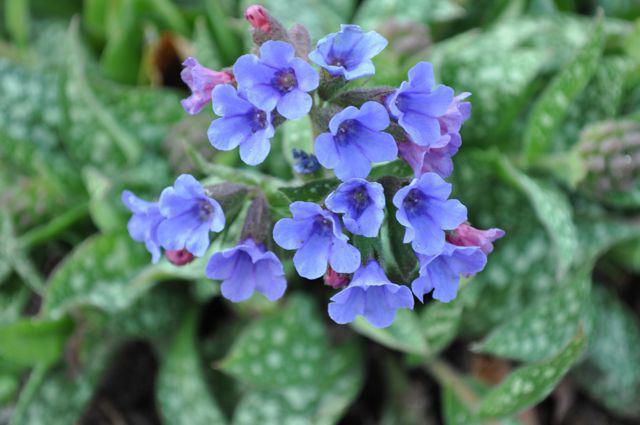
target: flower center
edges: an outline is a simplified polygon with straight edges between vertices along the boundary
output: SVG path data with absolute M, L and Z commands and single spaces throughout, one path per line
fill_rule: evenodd
M 207 200 L 203 199 L 202 199 L 198 201 L 198 216 L 201 221 L 208 221 L 212 216 L 214 211 L 212 206 Z
M 257 109 L 255 109 L 252 121 L 252 132 L 254 133 L 267 127 L 267 113 L 264 111 Z
M 354 210 L 358 215 L 368 207 L 369 203 L 369 197 L 365 187 L 359 186 L 352 190 L 350 195 L 353 203 Z
M 317 229 L 317 233 L 321 235 L 326 235 L 331 233 L 332 231 L 332 222 L 326 217 L 322 215 L 317 215 L 315 219 L 315 224 Z
M 273 85 L 282 93 L 287 93 L 294 89 L 297 85 L 297 80 L 293 68 L 290 68 L 276 72 L 272 81 Z
M 425 196 L 421 190 L 417 189 L 411 189 L 403 201 L 403 206 L 408 213 L 412 213 L 416 212 L 416 210 L 420 208 L 425 200 Z
M 345 120 L 338 128 L 337 133 L 334 137 L 338 143 L 344 144 L 348 143 L 353 134 L 357 131 L 357 124 L 356 120 L 349 119 L 351 120 Z

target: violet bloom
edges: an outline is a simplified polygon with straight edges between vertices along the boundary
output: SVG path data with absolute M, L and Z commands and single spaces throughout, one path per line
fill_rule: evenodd
M 274 239 L 278 245 L 285 249 L 297 251 L 293 258 L 294 266 L 300 275 L 309 279 L 315 279 L 320 277 L 326 272 L 328 263 L 337 273 L 352 273 L 359 267 L 361 259 L 359 250 L 348 243 L 348 237 L 342 233 L 342 227 L 337 215 L 322 209 L 319 205 L 309 202 L 293 202 L 289 207 L 294 218 L 285 218 L 278 221 L 275 226 L 273 232 Z
M 209 231 L 219 232 L 225 227 L 225 217 L 221 207 L 217 201 L 207 196 L 201 184 L 192 175 L 184 174 L 177 178 L 173 187 L 166 188 L 162 191 L 159 202 L 160 210 L 165 219 L 158 227 L 158 239 L 163 247 L 168 250 L 178 250 L 185 249 L 195 256 L 200 257 L 204 255 L 209 245 Z
M 390 121 L 387 111 L 381 104 L 369 100 L 359 109 L 351 105 L 335 115 L 330 121 L 329 126 L 330 132 L 320 134 L 315 140 L 315 153 L 321 165 L 327 168 L 332 169 L 338 178 L 344 181 L 353 178 L 365 178 L 370 172 L 372 163 L 384 162 L 396 159 L 397 155 L 397 148 L 394 138 L 389 134 L 382 131 L 388 127 Z
M 319 76 L 312 66 L 302 59 L 295 56 L 295 49 L 291 44 L 281 41 L 268 40 L 260 46 L 260 58 L 252 54 L 242 55 L 236 62 L 233 69 L 240 90 L 245 91 L 249 100 L 260 109 L 271 112 L 275 107 L 282 117 L 293 120 L 302 117 L 310 111 L 312 104 L 312 98 L 307 92 L 317 89 L 319 82 Z
M 434 145 L 442 147 L 431 147 L 423 146 L 413 143 L 409 140 L 398 143 L 399 156 L 405 160 L 412 168 L 416 177 L 418 177 L 427 172 L 434 172 L 444 178 L 448 177 L 453 172 L 453 163 L 452 158 L 457 152 L 461 146 L 462 142 L 459 132 L 463 122 L 469 118 L 471 109 L 471 103 L 461 101 L 468 97 L 471 93 L 465 92 L 455 97 L 444 115 L 438 117 L 438 121 L 440 128 L 440 140 Z
M 394 321 L 397 309 L 402 308 L 413 309 L 414 304 L 413 295 L 408 287 L 390 282 L 383 270 L 375 260 L 371 260 L 356 271 L 350 285 L 332 297 L 328 309 L 329 316 L 338 324 L 344 324 L 352 322 L 359 315 L 363 316 L 366 320 L 374 326 L 380 328 L 388 327 Z
M 352 179 L 343 183 L 333 192 L 326 198 L 325 203 L 328 209 L 335 213 L 343 213 L 342 218 L 345 226 L 351 233 L 368 237 L 374 237 L 378 235 L 384 216 L 385 197 L 382 185 L 362 179 Z
M 419 277 L 412 282 L 412 289 L 417 298 L 423 301 L 423 296 L 433 290 L 433 298 L 443 302 L 448 302 L 456 298 L 459 283 L 460 275 L 467 277 L 480 271 L 486 266 L 487 258 L 479 247 L 461 247 L 446 243 L 441 254 L 433 256 L 417 255 L 420 262 Z
M 264 161 L 270 150 L 270 139 L 274 136 L 275 130 L 271 122 L 271 113 L 258 108 L 251 103 L 231 85 L 220 85 L 213 90 L 213 111 L 220 117 L 212 122 L 207 132 L 210 143 L 217 149 L 227 151 L 240 146 L 240 158 L 249 165 L 256 165 Z
M 493 250 L 493 242 L 498 239 L 503 237 L 506 233 L 501 229 L 497 228 L 493 228 L 486 230 L 477 229 L 466 223 L 462 223 L 457 228 L 447 235 L 447 241 L 454 245 L 480 248 L 484 254 L 489 255 Z
M 263 245 L 258 245 L 251 239 L 247 239 L 235 247 L 212 255 L 206 267 L 205 273 L 208 278 L 223 281 L 220 288 L 223 296 L 233 302 L 239 302 L 249 299 L 255 291 L 262 293 L 270 302 L 278 299 L 284 294 L 287 285 L 282 264 L 274 253 L 265 249 Z
M 124 191 L 121 196 L 122 201 L 125 205 L 133 214 L 128 223 L 128 231 L 132 239 L 137 242 L 144 242 L 146 249 L 152 256 L 152 262 L 157 263 L 161 255 L 160 243 L 158 241 L 158 227 L 164 219 L 161 213 L 157 202 L 149 202 L 141 199 L 129 191 Z
M 446 113 L 453 100 L 453 89 L 444 85 L 440 85 L 433 89 L 435 83 L 432 66 L 429 62 L 420 62 L 409 70 L 409 80 L 402 83 L 399 89 L 387 98 L 387 105 L 391 113 L 401 126 L 409 135 L 413 142 L 419 145 L 429 147 L 442 147 L 446 143 L 441 138 L 440 124 L 438 118 Z
M 181 72 L 181 79 L 185 82 L 192 92 L 191 96 L 181 101 L 181 103 L 186 112 L 192 115 L 198 114 L 211 99 L 212 90 L 218 85 L 233 82 L 233 76 L 228 72 L 218 72 L 207 68 L 201 65 L 195 58 L 189 57 L 181 64 L 185 67 Z
M 309 59 L 326 70 L 333 76 L 343 76 L 347 81 L 375 74 L 375 68 L 371 59 L 382 51 L 387 45 L 387 40 L 375 31 L 364 33 L 359 26 L 342 24 L 340 32 L 330 34 L 318 41 L 316 49 L 309 54 Z
M 418 179 L 414 179 L 411 184 L 398 190 L 393 199 L 393 204 L 398 208 L 396 215 L 397 221 L 405 227 L 404 243 L 411 242 L 414 250 L 418 253 L 426 255 L 436 255 L 440 253 L 445 243 L 445 235 L 444 230 L 452 230 L 467 219 L 467 208 L 457 200 L 448 200 L 451 190 L 451 184 L 444 181 L 441 177 L 434 173 L 426 173 Z

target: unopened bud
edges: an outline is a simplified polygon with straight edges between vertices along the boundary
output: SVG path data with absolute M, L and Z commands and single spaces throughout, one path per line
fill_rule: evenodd
M 252 202 L 247 213 L 241 235 L 241 240 L 251 239 L 257 244 L 265 244 L 270 233 L 271 225 L 271 221 L 268 203 L 264 195 L 261 192 Z
M 291 42 L 294 46 L 296 51 L 296 55 L 306 60 L 311 50 L 311 38 L 309 32 L 306 27 L 300 24 L 296 24 L 288 30 L 288 36 Z
M 624 120 L 614 121 L 610 120 L 591 125 L 584 130 L 581 135 L 575 151 L 583 163 L 586 170 L 586 176 L 581 186 L 598 197 L 607 197 L 609 191 L 625 192 L 640 178 L 640 123 L 632 120 Z
M 172 264 L 176 266 L 183 266 L 193 261 L 194 257 L 192 254 L 185 249 L 180 250 L 169 250 L 165 251 L 165 255 Z
M 257 5 L 252 5 L 247 8 L 245 12 L 245 18 L 250 24 L 252 28 L 252 34 L 254 43 L 258 46 L 269 40 L 276 40 L 289 41 L 288 35 L 283 25 L 272 16 L 268 12 L 263 6 Z
M 344 92 L 335 97 L 333 103 L 343 106 L 354 106 L 359 107 L 367 101 L 375 101 L 384 105 L 386 97 L 395 91 L 394 87 L 384 86 L 368 88 L 358 88 Z
M 324 276 L 324 284 L 331 287 L 335 289 L 339 289 L 344 287 L 348 285 L 350 279 L 348 274 L 339 273 L 335 271 L 329 266 L 328 266 L 327 270 Z
M 248 191 L 246 186 L 239 184 L 225 182 L 220 184 L 205 187 L 206 194 L 220 203 L 226 217 L 228 218 L 235 217 L 241 209 Z
M 454 230 L 447 234 L 447 241 L 452 244 L 457 246 L 478 247 L 487 255 L 493 251 L 493 242 L 498 239 L 504 236 L 505 232 L 503 230 L 496 228 L 485 230 L 476 229 L 467 223 L 462 223 Z

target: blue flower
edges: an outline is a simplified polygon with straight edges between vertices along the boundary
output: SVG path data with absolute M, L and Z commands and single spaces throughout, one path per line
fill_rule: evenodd
M 319 205 L 308 202 L 293 202 L 289 207 L 294 218 L 285 218 L 278 221 L 274 228 L 273 234 L 275 242 L 285 249 L 297 251 L 293 258 L 294 266 L 300 275 L 309 279 L 315 279 L 320 277 L 325 273 L 328 263 L 337 273 L 352 273 L 359 267 L 361 259 L 359 250 L 349 244 L 347 236 L 343 234 L 339 219 L 336 215 L 322 209 Z
M 446 243 L 441 254 L 433 256 L 417 255 L 420 262 L 419 277 L 412 282 L 412 289 L 417 298 L 423 301 L 423 296 L 433 290 L 433 298 L 443 302 L 448 302 L 456 298 L 459 283 L 460 275 L 467 276 L 481 271 L 486 264 L 487 258 L 479 247 L 461 247 Z
M 440 85 L 433 89 L 435 83 L 432 66 L 429 62 L 420 62 L 409 70 L 409 80 L 402 83 L 399 89 L 387 98 L 387 105 L 391 113 L 401 126 L 409 135 L 413 142 L 421 146 L 432 147 L 443 147 L 448 141 L 441 139 L 441 130 L 438 118 L 446 113 L 453 100 L 454 90 L 444 85 Z
M 248 239 L 236 246 L 223 252 L 213 254 L 206 267 L 205 273 L 208 278 L 223 281 L 220 288 L 223 296 L 233 302 L 239 302 L 250 298 L 254 291 L 258 291 L 271 301 L 275 301 L 283 295 L 287 285 L 282 264 L 274 253 L 255 243 L 252 239 Z
M 378 183 L 372 183 L 362 179 L 352 179 L 343 183 L 333 192 L 326 198 L 325 203 L 328 209 L 336 213 L 340 213 L 344 214 L 342 218 L 345 226 L 351 233 L 368 237 L 373 237 L 377 236 L 384 217 L 384 211 L 385 201 L 383 187 Z
M 270 150 L 270 139 L 274 134 L 275 130 L 271 122 L 271 113 L 255 107 L 230 85 L 219 85 L 213 91 L 212 99 L 214 112 L 221 117 L 213 121 L 208 130 L 208 137 L 212 145 L 219 150 L 232 150 L 240 145 L 240 158 L 249 165 L 256 165 L 264 161 Z
M 382 328 L 387 327 L 393 323 L 397 309 L 402 308 L 413 309 L 414 304 L 413 295 L 408 287 L 390 282 L 383 270 L 375 260 L 371 260 L 356 271 L 349 286 L 332 297 L 328 309 L 329 316 L 338 324 L 344 324 L 352 322 L 359 314 L 375 327 Z
M 321 165 L 334 171 L 337 177 L 343 181 L 353 178 L 366 178 L 371 169 L 371 163 L 390 161 L 396 159 L 398 151 L 394 138 L 389 134 L 382 131 L 387 128 L 390 122 L 386 109 L 378 103 L 370 101 L 363 104 L 359 109 L 351 105 L 335 115 L 330 121 L 329 126 L 330 132 L 320 134 L 315 140 L 315 153 Z
M 165 218 L 158 227 L 158 239 L 163 247 L 168 250 L 176 250 L 185 249 L 195 256 L 200 257 L 204 255 L 209 245 L 209 231 L 219 232 L 225 227 L 225 218 L 221 207 L 217 201 L 207 196 L 201 184 L 192 175 L 184 174 L 177 178 L 173 187 L 166 188 L 162 191 L 159 203 L 160 211 Z
M 309 58 L 315 63 L 328 71 L 331 76 L 343 76 L 347 81 L 375 74 L 375 68 L 371 59 L 382 51 L 387 45 L 387 40 L 375 31 L 364 33 L 358 25 L 341 25 L 340 32 L 327 35 L 317 43 L 317 48 L 309 54 Z
M 125 205 L 133 214 L 128 223 L 128 230 L 131 237 L 134 241 L 140 242 L 144 242 L 147 250 L 152 256 L 152 262 L 155 263 L 160 259 L 161 253 L 160 244 L 158 241 L 158 226 L 164 219 L 161 213 L 157 202 L 149 202 L 141 199 L 129 191 L 124 191 L 121 196 L 122 201 Z
M 457 200 L 448 200 L 451 190 L 451 184 L 447 183 L 435 173 L 426 173 L 418 179 L 414 179 L 410 184 L 397 191 L 393 199 L 393 204 L 398 208 L 396 215 L 397 221 L 406 228 L 404 239 L 404 243 L 411 242 L 414 250 L 418 253 L 426 255 L 437 255 L 442 251 L 445 241 L 445 230 L 452 230 L 467 219 L 467 208 Z
M 246 92 L 249 100 L 261 110 L 271 111 L 275 108 L 284 117 L 292 120 L 302 117 L 310 111 L 312 104 L 312 98 L 307 92 L 317 89 L 319 82 L 319 76 L 312 66 L 302 59 L 295 56 L 295 49 L 291 44 L 281 41 L 270 40 L 260 46 L 260 58 L 253 54 L 243 55 L 236 62 L 233 69 L 240 90 Z

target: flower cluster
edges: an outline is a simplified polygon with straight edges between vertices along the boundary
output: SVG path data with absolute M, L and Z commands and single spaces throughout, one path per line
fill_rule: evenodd
M 217 72 L 203 67 L 193 57 L 186 60 L 182 77 L 193 93 L 183 104 L 187 113 L 198 113 L 209 101 L 216 116 L 207 132 L 211 146 L 222 151 L 238 148 L 241 161 L 255 167 L 268 157 L 277 127 L 287 120 L 296 120 L 309 115 L 315 135 L 313 154 L 294 150 L 295 173 L 309 177 L 332 171 L 339 181 L 324 199 L 296 200 L 289 205 L 291 217 L 281 217 L 272 228 L 267 198 L 257 187 L 248 190 L 203 188 L 192 176 L 181 175 L 172 186 L 163 191 L 158 202 L 146 202 L 125 191 L 123 201 L 133 214 L 128 227 L 133 240 L 144 242 L 155 263 L 160 257 L 162 247 L 173 264 L 179 265 L 206 254 L 210 232 L 219 232 L 226 226 L 223 211 L 231 198 L 243 200 L 247 192 L 253 198 L 238 245 L 225 251 L 211 254 L 205 273 L 208 278 L 221 281 L 221 295 L 234 302 L 248 300 L 256 290 L 272 301 L 284 295 L 287 285 L 281 260 L 269 248 L 274 241 L 281 249 L 295 251 L 292 264 L 299 275 L 310 280 L 323 277 L 327 286 L 340 290 L 331 297 L 327 313 L 337 324 L 349 323 L 361 315 L 375 327 L 390 326 L 398 309 L 413 309 L 415 296 L 422 302 L 426 293 L 445 303 L 456 298 L 460 277 L 473 275 L 484 268 L 494 240 L 504 236 L 500 229 L 481 231 L 468 225 L 466 207 L 458 200 L 450 198 L 452 185 L 444 180 L 453 172 L 452 158 L 461 146 L 460 126 L 470 117 L 469 93 L 455 94 L 452 88 L 436 83 L 431 63 L 420 62 L 408 71 L 408 79 L 396 89 L 353 87 L 359 79 L 376 74 L 373 60 L 387 45 L 387 40 L 375 31 L 365 32 L 357 25 L 342 25 L 339 31 L 322 38 L 312 51 L 307 30 L 299 24 L 288 31 L 261 6 L 250 6 L 244 15 L 251 25 L 257 54 L 246 54 L 237 59 L 231 70 Z M 378 239 L 385 219 L 404 227 L 404 241 L 420 264 L 409 286 L 390 282 L 383 268 L 385 261 Z M 398 160 L 404 160 L 415 173 L 411 181 L 400 176 L 388 176 L 394 185 L 370 177 L 373 165 Z M 225 210 L 229 220 L 238 215 Z

